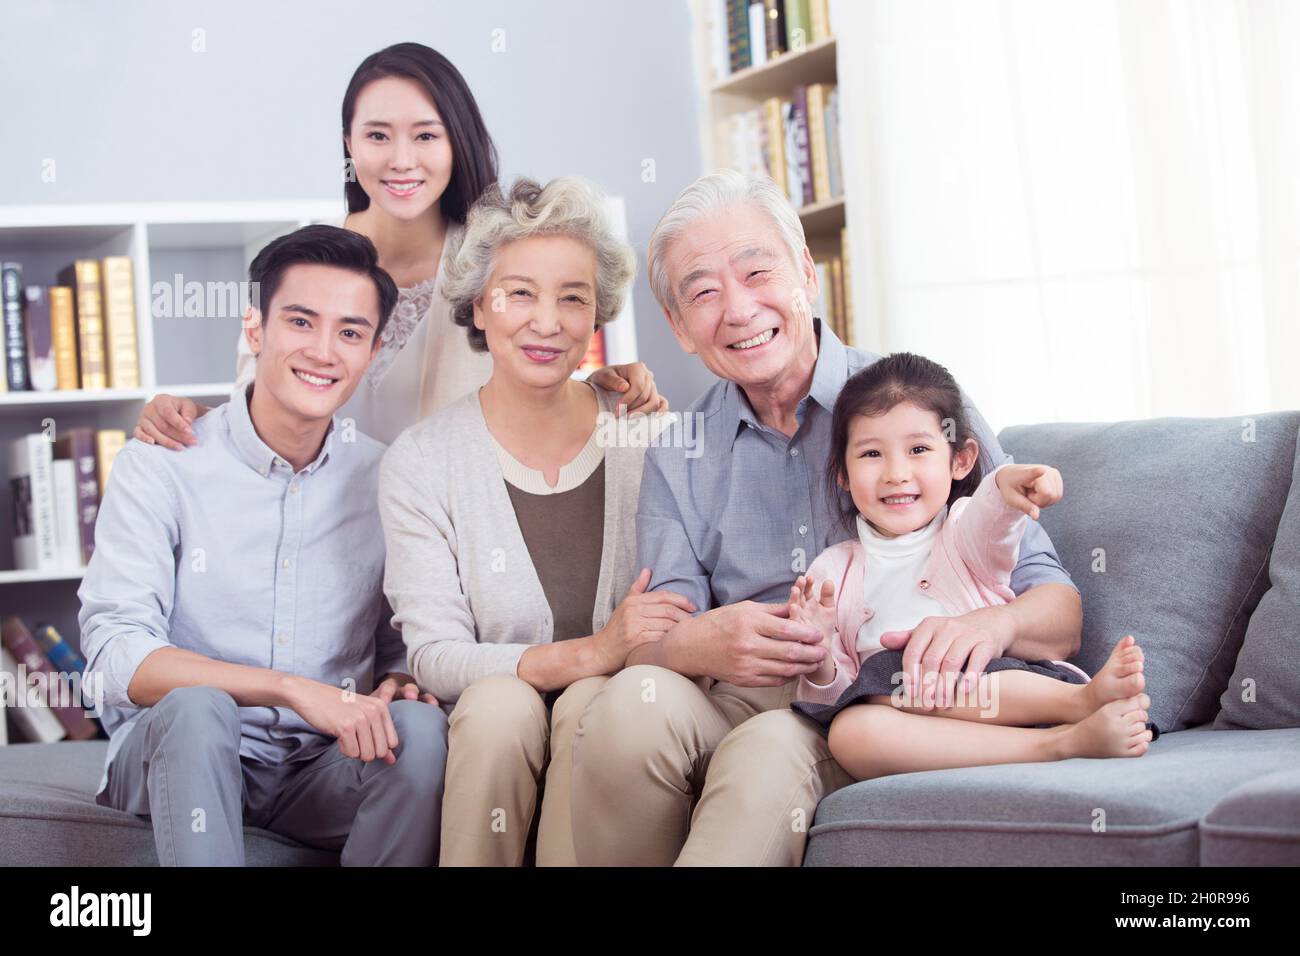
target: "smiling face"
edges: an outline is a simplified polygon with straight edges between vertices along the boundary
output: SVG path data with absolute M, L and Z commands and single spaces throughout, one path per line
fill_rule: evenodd
M 693 224 L 669 247 L 665 264 L 677 311 L 665 310 L 679 343 L 688 353 L 697 354 L 712 373 L 747 388 L 771 388 L 817 352 L 810 305 L 817 295 L 816 272 L 807 248 L 796 264 L 771 217 L 752 204 L 738 204 Z
M 594 332 L 596 315 L 596 256 L 587 244 L 565 235 L 541 235 L 506 243 L 498 250 L 484 295 L 474 308 L 474 326 L 485 333 L 494 368 L 493 377 L 502 376 L 536 387 L 551 387 L 565 382 L 580 365 Z
M 403 77 L 387 77 L 368 83 L 358 95 L 351 128 L 345 138 L 359 184 L 375 206 L 397 219 L 415 219 L 428 211 L 441 197 L 451 179 L 453 156 L 443 120 L 432 100 L 418 83 Z
M 849 424 L 845 465 L 850 493 L 859 512 L 878 532 L 890 537 L 917 531 L 930 523 L 947 503 L 953 481 L 966 477 L 977 461 L 978 447 L 972 438 L 961 451 L 953 452 L 944 437 L 938 414 L 909 402 L 902 402 L 884 414 L 875 416 L 857 415 Z
M 286 268 L 263 316 L 253 309 L 245 330 L 251 349 L 257 356 L 255 391 L 270 395 L 276 403 L 303 422 L 328 419 L 352 394 L 369 364 L 379 340 L 375 334 L 379 321 L 379 293 L 369 276 L 330 265 L 299 263 Z

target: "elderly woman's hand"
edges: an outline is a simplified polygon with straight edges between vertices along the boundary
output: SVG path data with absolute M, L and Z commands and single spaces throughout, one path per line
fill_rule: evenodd
M 621 365 L 606 366 L 592 373 L 591 382 L 605 389 L 623 393 L 618 404 L 632 413 L 650 413 L 667 411 L 669 407 L 668 400 L 659 394 L 654 384 L 654 373 L 641 362 Z
M 645 593 L 652 575 L 649 568 L 644 568 L 614 612 L 606 626 L 594 636 L 596 649 L 604 673 L 612 673 L 622 668 L 630 652 L 642 644 L 658 640 L 679 621 L 687 619 L 696 608 L 688 598 L 674 592 L 665 590 Z

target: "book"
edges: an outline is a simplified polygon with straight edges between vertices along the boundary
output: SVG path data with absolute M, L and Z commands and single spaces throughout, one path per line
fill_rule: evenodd
M 60 567 L 70 569 L 81 567 L 81 542 L 78 512 L 78 496 L 75 465 L 70 459 L 55 458 L 52 463 L 57 551 L 57 562 Z
M 80 259 L 59 274 L 59 283 L 73 288 L 74 294 L 80 377 L 80 388 L 84 390 L 99 390 L 107 388 L 107 377 L 100 262 L 92 259 Z
M 749 42 L 749 7 L 748 0 L 727 0 L 728 46 L 730 73 L 735 73 L 751 65 L 751 54 Z
M 748 28 L 750 60 L 745 66 L 760 66 L 768 60 L 767 43 L 767 34 L 765 20 L 765 10 L 763 0 L 755 0 L 749 4 L 748 13 Z
M 809 0 L 784 0 L 784 9 L 786 49 L 796 54 L 815 41 L 810 18 Z
M 850 263 L 851 257 L 847 227 L 843 227 L 840 233 L 840 256 L 842 260 L 842 284 L 841 288 L 842 314 L 840 318 L 844 330 L 842 341 L 846 344 L 851 346 L 855 344 L 854 319 L 854 312 L 852 304 Z
M 814 315 L 820 318 L 834 329 L 836 325 L 832 307 L 832 292 L 831 263 L 829 259 L 817 259 L 814 263 L 818 284 L 818 296 L 812 307 Z
M 30 389 L 37 391 L 51 391 L 57 387 L 57 379 L 48 290 L 41 286 L 29 285 L 23 291 L 24 322 L 26 330 L 27 376 Z
M 70 644 L 64 640 L 58 630 L 52 625 L 38 623 L 33 636 L 51 664 L 58 672 L 72 674 L 83 674 L 88 664 L 83 656 Z
M 23 322 L 23 285 L 21 264 L 14 262 L 4 262 L 0 267 L 0 300 L 3 310 L 5 365 L 6 384 L 9 391 L 28 391 L 26 334 Z
M 107 358 L 108 385 L 113 388 L 138 388 L 140 380 L 137 353 L 136 318 L 133 269 L 132 261 L 129 256 L 107 256 L 101 262 L 103 307 Z
M 55 286 L 48 289 L 51 331 L 55 362 L 56 384 L 58 390 L 73 390 L 80 388 L 79 364 L 77 352 L 76 322 L 73 292 L 69 286 Z
M 837 87 L 831 86 L 827 93 L 824 119 L 826 133 L 828 176 L 830 194 L 832 198 L 841 196 L 843 192 L 838 109 L 839 96 Z
M 28 697 L 26 682 L 20 679 L 17 661 L 6 647 L 0 645 L 0 668 L 8 678 L 4 683 L 13 688 L 14 698 L 10 699 L 7 692 L 3 701 L 5 711 L 11 716 L 16 730 L 25 740 L 36 743 L 48 743 L 64 739 L 68 735 L 65 727 L 42 700 Z
M 54 489 L 52 469 L 52 446 L 45 434 L 38 433 L 22 436 L 10 442 L 8 449 L 8 466 L 14 525 L 13 548 L 15 569 L 53 571 L 58 568 L 57 533 L 54 509 Z
M 811 205 L 814 201 L 814 190 L 808 116 L 807 87 L 800 85 L 793 88 L 792 99 L 791 120 L 794 126 L 794 152 L 798 173 L 798 187 L 797 198 L 794 202 L 795 208 Z
M 107 487 L 113 462 L 117 454 L 126 443 L 126 434 L 124 430 L 116 429 L 101 429 L 95 433 L 99 491 L 101 501 Z
M 781 131 L 783 139 L 783 155 L 785 171 L 785 180 L 777 182 L 785 191 L 788 200 L 797 211 L 803 204 L 798 141 L 797 136 L 798 123 L 795 117 L 795 106 L 792 98 L 781 98 Z
M 82 427 L 65 430 L 55 442 L 54 455 L 56 459 L 66 459 L 73 463 L 76 482 L 77 521 L 80 561 L 82 565 L 89 564 L 94 548 L 94 531 L 100 497 L 95 433 L 93 429 Z
M 812 177 L 812 202 L 826 202 L 835 195 L 830 189 L 829 160 L 829 143 L 826 121 L 826 98 L 829 92 L 828 84 L 817 83 L 806 86 L 806 115 L 808 126 L 808 137 Z
M 580 371 L 591 372 L 603 367 L 607 364 L 606 353 L 602 328 L 595 331 L 591 339 L 587 350 L 579 366 Z
M 838 338 L 844 341 L 843 332 L 843 315 L 844 311 L 842 273 L 842 261 L 838 256 L 830 261 L 831 284 L 830 295 L 833 320 L 832 328 Z
M 710 81 L 715 84 L 725 79 L 730 73 L 728 42 L 729 38 L 727 26 L 728 10 L 727 0 L 709 0 L 707 13 L 710 56 Z
M 809 20 L 813 41 L 831 38 L 833 32 L 829 9 L 829 0 L 809 0 Z
M 82 700 L 74 699 L 69 690 L 72 685 L 55 670 L 21 620 L 15 616 L 9 616 L 0 625 L 0 640 L 20 667 L 25 665 L 28 675 L 44 673 L 48 696 L 46 702 L 71 739 L 76 740 L 92 739 L 98 735 L 98 725 L 85 714 Z M 68 675 L 76 672 L 62 672 Z
M 781 98 L 771 97 L 763 102 L 762 107 L 764 117 L 763 130 L 763 142 L 767 174 L 783 191 L 786 187 L 787 179 L 785 149 L 785 140 Z
M 788 49 L 786 37 L 785 8 L 784 0 L 764 0 L 763 7 L 763 16 L 765 23 L 765 47 L 766 59 L 771 60 L 785 53 Z

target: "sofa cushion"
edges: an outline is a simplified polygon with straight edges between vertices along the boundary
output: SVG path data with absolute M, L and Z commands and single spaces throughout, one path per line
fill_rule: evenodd
M 1041 519 L 1062 562 L 1082 594 L 1084 614 L 1082 648 L 1072 661 L 1092 674 L 1100 668 L 1116 640 L 1131 632 L 1145 650 L 1151 719 L 1166 733 L 1214 720 L 1251 615 L 1268 586 L 1267 561 L 1292 478 L 1300 411 L 1221 419 L 1168 418 L 1108 424 L 1054 424 L 1011 427 L 1000 435 L 1001 444 L 1018 462 L 1051 464 L 1063 474 L 1064 499 L 1044 512 Z
M 94 799 L 104 763 L 108 740 L 0 745 L 0 865 L 81 866 L 157 866 L 157 858 L 149 819 L 100 805 Z M 260 828 L 245 827 L 245 854 L 248 865 L 279 866 L 338 865 L 338 853 L 307 847 Z
M 1300 452 L 1299 448 L 1294 463 L 1290 489 L 1273 544 L 1268 570 L 1270 586 L 1251 615 L 1246 634 L 1227 685 L 1220 698 L 1221 711 L 1215 719 L 1215 726 L 1224 729 L 1260 729 L 1300 727 L 1300 556 Z
M 1276 772 L 1300 747 L 1300 730 L 1218 731 L 1208 726 L 1163 735 L 1139 758 L 1076 759 L 1039 763 L 985 766 L 894 775 L 853 784 L 826 796 L 818 806 L 805 857 L 805 865 L 1064 865 L 1077 866 L 1156 865 L 1197 866 L 1200 860 L 1198 822 L 1218 801 L 1245 781 Z
M 1290 769 L 1248 781 L 1228 793 L 1206 814 L 1200 825 L 1201 866 L 1267 865 L 1274 866 L 1300 866 L 1300 769 Z M 1300 747 L 1296 747 L 1287 756 L 1293 764 L 1300 756 Z

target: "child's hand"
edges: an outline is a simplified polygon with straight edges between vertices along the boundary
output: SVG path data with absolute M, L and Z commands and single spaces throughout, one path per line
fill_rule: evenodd
M 837 627 L 835 588 L 830 580 L 824 581 L 819 589 L 810 577 L 801 575 L 792 587 L 788 606 L 790 618 L 818 629 L 823 635 L 822 646 L 826 654 L 815 672 L 805 675 L 813 684 L 824 686 L 834 682 L 837 670 L 832 651 L 832 646 Z
M 834 584 L 829 580 L 824 581 L 818 590 L 810 577 L 801 575 L 792 587 L 789 602 L 789 616 L 793 620 L 808 624 L 820 630 L 823 635 L 823 644 L 829 655 L 830 645 L 837 626 L 835 592 Z
M 1059 471 L 1049 466 L 1034 464 L 1012 464 L 998 470 L 996 474 L 996 483 L 1004 499 L 1010 506 L 1019 510 L 1036 520 L 1040 517 L 1040 508 L 1048 507 L 1060 501 L 1063 495 L 1063 482 Z

